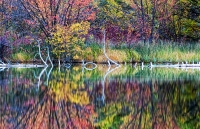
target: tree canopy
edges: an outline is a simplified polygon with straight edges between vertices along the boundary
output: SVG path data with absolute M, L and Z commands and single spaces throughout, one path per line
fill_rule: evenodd
M 139 42 L 147 42 L 151 43 L 159 40 L 163 40 L 179 42 L 188 42 L 186 41 L 198 42 L 200 38 L 200 2 L 197 0 L 125 0 L 51 0 L 0 0 L 0 27 L 1 25 L 0 37 L 8 42 L 10 46 L 18 46 L 21 44 L 30 44 L 33 38 L 40 38 L 50 47 L 53 54 L 61 56 L 68 51 L 68 53 L 74 53 L 72 51 L 78 51 L 74 56 L 78 57 L 83 49 L 82 46 L 85 42 L 92 37 L 96 40 L 103 40 L 103 29 L 106 33 L 106 40 L 116 44 L 119 43 L 133 44 Z M 18 45 L 14 45 L 17 41 Z M 71 50 L 71 52 L 67 50 Z

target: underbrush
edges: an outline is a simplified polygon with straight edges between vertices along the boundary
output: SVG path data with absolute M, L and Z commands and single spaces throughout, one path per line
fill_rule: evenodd
M 31 61 L 33 56 L 28 54 L 29 53 L 21 52 L 17 52 L 19 53 L 12 54 L 12 58 L 11 58 L 13 62 L 22 62 Z
M 136 62 L 140 61 L 140 56 L 135 50 L 131 49 L 120 49 L 112 47 L 113 48 L 107 48 L 106 51 L 107 56 L 111 59 L 117 62 L 121 62 L 119 63 L 126 62 Z M 101 63 L 102 62 L 107 62 L 107 59 L 103 52 L 103 47 L 101 45 L 97 44 L 90 44 L 86 49 L 84 56 L 85 54 L 85 60 L 97 62 Z
M 120 45 L 114 45 L 110 43 L 106 47 L 106 53 L 110 59 L 120 63 L 127 62 L 153 62 L 157 63 L 170 62 L 174 63 L 179 62 L 186 62 L 190 63 L 195 62 L 195 63 L 200 61 L 200 43 L 192 44 L 191 43 L 183 44 L 171 42 L 158 42 L 160 43 L 146 44 L 142 43 L 132 44 L 128 46 L 125 43 Z M 96 43 L 94 42 L 89 42 L 85 47 L 82 54 L 79 58 L 76 59 L 76 61 L 82 61 L 83 58 L 86 61 L 91 61 L 99 63 L 103 63 L 107 62 L 107 60 L 103 52 L 103 44 Z M 22 62 L 29 61 L 33 60 L 33 55 L 38 52 L 38 48 L 29 46 L 23 47 L 22 45 L 23 50 L 19 49 L 13 53 L 11 57 L 13 61 L 18 61 Z M 56 57 L 55 57 L 51 54 L 52 58 L 56 59 Z M 73 55 L 71 58 L 74 59 Z

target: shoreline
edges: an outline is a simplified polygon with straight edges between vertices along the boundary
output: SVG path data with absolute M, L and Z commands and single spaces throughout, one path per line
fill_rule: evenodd
M 196 68 L 200 68 L 200 62 L 192 63 L 187 63 L 187 62 L 185 63 L 181 62 L 183 63 L 176 62 L 178 63 L 166 62 L 152 62 L 154 63 L 150 62 L 116 62 L 121 65 L 131 64 L 135 66 L 133 67 L 139 66 L 143 67 L 158 68 L 158 67 L 161 68 L 165 68 L 163 67 L 170 68 L 186 68 L 190 67 L 191 68 L 195 67 Z M 55 63 L 54 61 L 53 65 L 49 64 L 48 65 L 42 64 L 42 61 L 33 62 L 29 62 L 25 61 L 27 62 L 19 62 L 21 63 L 17 62 L 17 63 L 14 62 L 10 64 L 0 64 L 0 67 L 3 68 L 34 68 L 45 67 L 54 66 L 52 65 L 58 66 L 59 63 L 57 62 Z M 116 65 L 114 64 L 109 64 L 106 62 L 92 62 L 92 63 L 96 64 L 100 64 L 104 65 L 106 64 L 110 66 L 111 65 Z M 65 64 L 70 64 L 71 67 L 71 64 L 78 64 L 83 65 L 83 62 L 68 62 Z M 84 64 L 85 64 L 88 62 L 86 61 Z M 60 66 L 63 66 L 63 63 L 61 63 L 62 65 Z M 89 62 L 91 63 L 91 61 Z

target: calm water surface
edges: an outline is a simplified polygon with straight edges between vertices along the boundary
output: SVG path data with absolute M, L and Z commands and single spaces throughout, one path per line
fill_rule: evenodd
M 118 67 L 111 67 L 109 70 L 108 66 L 98 65 L 95 70 L 87 70 L 77 65 L 75 65 L 68 69 L 63 67 L 59 70 L 57 67 L 51 68 L 52 67 L 38 69 L 34 68 L 30 69 L 20 68 L 1 69 L 0 76 L 0 129 L 75 129 L 90 129 L 94 128 L 101 129 L 167 129 L 200 129 L 200 70 L 192 69 L 153 68 L 153 69 L 129 66 L 129 65 Z

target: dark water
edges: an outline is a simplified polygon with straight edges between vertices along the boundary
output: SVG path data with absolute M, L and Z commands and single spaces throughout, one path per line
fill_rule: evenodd
M 58 69 L 57 67 L 40 69 L 13 69 L 5 69 L 0 72 L 0 129 L 55 129 L 59 128 L 64 129 L 90 129 L 94 128 L 101 129 L 126 129 L 180 129 L 200 129 L 200 70 L 188 69 L 152 68 L 154 69 L 144 68 L 143 70 L 139 67 L 135 68 L 131 66 L 122 66 L 118 68 L 112 67 L 109 70 L 107 66 L 98 65 L 98 67 L 94 70 L 88 70 L 84 69 L 80 66 L 74 66 L 69 69 L 65 68 Z

